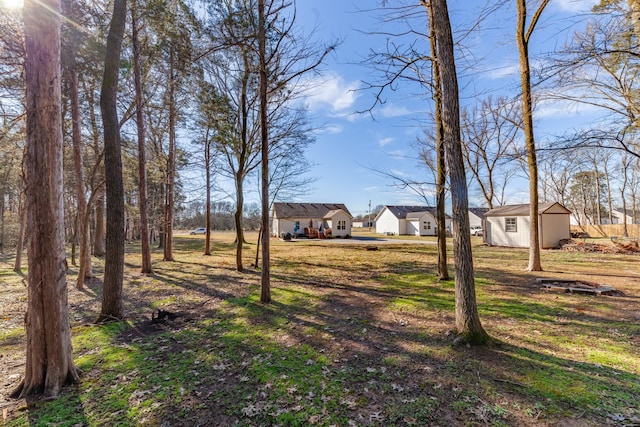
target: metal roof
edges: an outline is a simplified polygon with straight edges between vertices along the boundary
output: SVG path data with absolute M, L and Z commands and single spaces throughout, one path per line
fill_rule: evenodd
M 492 216 L 529 216 L 530 210 L 530 204 L 520 204 L 516 205 L 510 205 L 500 206 L 488 211 L 485 215 L 485 217 Z M 539 214 L 543 214 L 553 206 L 557 205 L 564 209 L 569 213 L 571 212 L 563 206 L 557 202 L 549 202 L 545 203 L 539 203 L 538 208 Z

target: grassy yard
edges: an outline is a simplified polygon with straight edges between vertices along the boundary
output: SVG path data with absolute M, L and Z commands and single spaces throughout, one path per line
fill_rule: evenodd
M 257 236 L 249 233 L 245 247 L 245 273 L 236 273 L 233 234 L 213 234 L 213 256 L 203 256 L 204 236 L 176 235 L 175 262 L 161 262 L 162 250 L 154 252 L 154 275 L 139 274 L 139 246 L 127 246 L 125 290 L 126 322 L 103 325 L 92 324 L 100 309 L 101 282 L 92 278 L 83 292 L 73 288 L 74 268 L 69 272 L 69 299 L 76 365 L 82 370 L 80 383 L 68 387 L 57 401 L 7 400 L 8 393 L 17 385 L 24 370 L 24 313 L 27 292 L 22 277 L 12 272 L 12 257 L 0 258 L 0 405 L 5 426 L 196 426 L 603 426 L 640 425 L 640 274 L 637 255 L 624 255 L 543 251 L 543 273 L 526 273 L 527 250 L 483 247 L 480 238 L 473 238 L 479 315 L 493 342 L 482 348 L 454 346 L 454 282 L 438 282 L 435 244 L 317 241 L 272 242 L 272 305 L 259 304 L 259 272 L 253 266 Z M 535 277 L 578 279 L 615 286 L 620 296 L 594 296 L 540 291 Z M 150 321 L 159 308 L 179 315 L 173 320 Z M 96 272 L 101 275 L 100 260 L 96 260 Z

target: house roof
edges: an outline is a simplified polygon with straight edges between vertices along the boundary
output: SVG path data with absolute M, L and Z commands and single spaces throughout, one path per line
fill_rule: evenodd
M 437 212 L 435 207 L 423 206 L 400 206 L 384 205 L 393 215 L 399 219 L 417 218 L 421 215 L 409 215 L 412 214 L 418 214 L 422 213 L 427 212 L 431 213 L 434 217 L 437 217 Z M 383 212 L 381 211 L 376 218 L 377 221 L 378 216 Z M 446 218 L 450 218 L 446 213 L 445 215 Z
M 475 215 L 480 218 L 483 218 L 485 214 L 489 211 L 489 208 L 478 207 L 476 208 L 469 208 L 468 210 Z
M 498 216 L 529 216 L 530 204 L 519 204 L 517 205 L 510 205 L 500 206 L 493 209 L 485 213 L 485 217 Z M 546 203 L 539 203 L 538 208 L 539 214 L 542 214 L 549 210 L 552 207 L 557 205 L 564 209 L 568 214 L 570 211 L 560 204 L 556 202 L 548 202 Z
M 344 204 L 318 203 L 273 203 L 273 210 L 277 218 L 327 218 L 332 216 L 339 210 L 341 210 L 351 217 L 352 215 Z

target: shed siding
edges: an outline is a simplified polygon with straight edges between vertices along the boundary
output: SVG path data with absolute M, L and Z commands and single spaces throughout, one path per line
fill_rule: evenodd
M 543 214 L 540 223 L 540 228 L 541 238 L 540 236 L 541 245 L 543 249 L 560 247 L 559 242 L 562 239 L 570 239 L 570 216 L 563 212 L 562 214 Z
M 486 221 L 487 229 L 485 233 L 487 242 L 489 245 L 513 247 L 529 247 L 529 235 L 530 221 L 529 217 L 517 216 L 508 218 L 516 218 L 517 230 L 516 232 L 506 232 L 505 229 L 506 217 L 486 217 Z

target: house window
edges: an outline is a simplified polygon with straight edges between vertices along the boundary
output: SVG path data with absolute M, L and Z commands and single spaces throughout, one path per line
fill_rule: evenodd
M 431 230 L 431 223 L 430 221 L 426 221 L 424 222 L 423 223 L 423 229 L 426 230 Z
M 344 220 L 339 220 L 337 224 L 337 229 L 340 230 L 346 230 L 346 221 Z
M 517 232 L 517 218 L 505 218 L 505 231 L 508 232 Z

